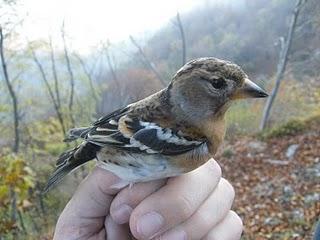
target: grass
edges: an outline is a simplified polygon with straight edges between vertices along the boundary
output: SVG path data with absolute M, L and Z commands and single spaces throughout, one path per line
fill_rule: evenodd
M 304 121 L 295 119 L 293 119 L 284 124 L 274 127 L 270 129 L 267 129 L 259 133 L 258 136 L 260 139 L 265 140 L 271 138 L 277 138 L 286 136 L 290 136 L 295 135 L 301 132 L 306 129 L 306 125 Z
M 278 138 L 286 136 L 292 136 L 300 133 L 306 130 L 310 129 L 314 126 L 320 124 L 320 113 L 317 113 L 317 112 L 304 119 L 292 119 L 285 123 L 263 131 L 257 134 L 258 138 L 262 140 L 266 140 L 272 138 Z

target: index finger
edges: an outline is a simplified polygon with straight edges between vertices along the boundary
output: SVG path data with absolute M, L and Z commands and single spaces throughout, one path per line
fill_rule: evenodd
M 169 179 L 166 185 L 156 192 L 152 194 L 142 201 L 133 211 L 130 218 L 130 228 L 134 236 L 140 239 L 150 239 L 162 233 L 188 219 L 208 197 L 216 187 L 221 177 L 221 169 L 217 162 L 211 159 L 204 165 L 193 171 L 183 175 Z
M 54 237 L 54 239 L 88 239 L 95 234 L 99 233 L 101 229 L 103 229 L 105 218 L 109 212 L 110 205 L 114 195 L 120 190 L 111 187 L 120 181 L 121 181 L 118 177 L 111 173 L 98 167 L 97 166 L 80 185 L 75 193 L 64 209 L 58 220 Z

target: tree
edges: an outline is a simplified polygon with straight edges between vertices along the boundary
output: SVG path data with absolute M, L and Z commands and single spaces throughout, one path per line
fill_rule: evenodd
M 138 50 L 141 56 L 142 56 L 143 62 L 154 74 L 159 80 L 163 86 L 166 86 L 167 83 L 166 82 L 159 73 L 154 66 L 154 62 L 153 64 L 151 61 L 146 55 L 141 47 L 131 35 L 130 38 L 130 39 L 133 44 Z
M 55 81 L 55 88 L 56 96 L 50 84 L 44 69 L 34 50 L 32 46 L 30 48 L 33 59 L 39 70 L 42 79 L 49 94 L 52 103 L 54 108 L 61 127 L 62 132 L 65 137 L 66 133 L 66 129 L 62 112 L 61 108 L 60 97 L 59 91 L 57 74 L 55 66 L 53 49 L 52 47 L 52 43 L 50 43 L 51 47 L 51 57 L 53 72 L 54 77 Z
M 57 74 L 55 58 L 54 49 L 51 36 L 49 37 L 50 55 L 51 63 L 53 78 L 54 76 L 54 90 L 55 90 L 57 106 L 60 108 L 62 108 L 61 107 L 60 88 L 59 87 L 58 74 Z
M 0 27 L 0 54 L 2 66 L 3 76 L 4 74 L 4 79 L 10 95 L 12 101 L 13 113 L 14 131 L 15 135 L 14 139 L 13 152 L 18 153 L 19 149 L 20 138 L 19 131 L 19 119 L 18 102 L 18 98 L 16 93 L 11 82 L 7 68 L 7 66 L 4 51 L 4 36 L 3 31 L 1 25 Z
M 18 108 L 18 98 L 16 92 L 13 87 L 12 83 L 10 79 L 7 67 L 4 51 L 4 36 L 3 31 L 1 25 L 0 27 L 0 52 L 1 64 L 5 82 L 9 92 L 12 102 L 13 111 L 14 133 L 14 143 L 12 149 L 14 153 L 14 154 L 18 154 L 19 151 L 20 141 L 19 122 L 20 120 Z M 18 213 L 17 206 L 17 200 L 16 193 L 14 189 L 14 187 L 10 187 L 11 209 L 12 207 L 11 214 L 11 218 L 12 222 L 16 223 Z M 15 231 L 14 234 L 16 234 Z
M 66 41 L 65 36 L 65 30 L 64 21 L 61 28 L 61 36 L 63 41 L 64 49 L 64 54 L 67 66 L 68 74 L 69 72 L 70 90 L 70 94 L 68 106 L 69 110 L 69 115 L 71 122 L 72 126 L 70 127 L 75 127 L 75 121 L 73 111 L 74 102 L 75 86 L 75 81 L 70 59 L 69 52 Z
M 263 130 L 265 128 L 268 121 L 272 106 L 276 97 L 282 80 L 286 69 L 288 58 L 293 37 L 297 22 L 298 17 L 301 9 L 303 5 L 307 0 L 297 0 L 296 3 L 292 16 L 288 30 L 287 36 L 285 40 L 282 38 L 280 38 L 281 47 L 280 51 L 279 60 L 277 68 L 277 71 L 275 79 L 275 85 L 268 99 L 264 108 L 263 115 L 260 125 L 260 130 Z
M 89 82 L 90 89 L 92 94 L 93 99 L 94 98 L 96 106 L 99 102 L 99 94 L 98 94 L 96 89 L 94 85 L 94 81 L 93 80 L 91 71 L 89 71 L 86 65 L 86 64 L 79 54 L 74 54 L 74 55 L 78 60 L 82 68 L 82 69 L 86 76 Z

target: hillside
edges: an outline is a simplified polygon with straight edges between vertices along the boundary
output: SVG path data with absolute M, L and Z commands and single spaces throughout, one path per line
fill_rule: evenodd
M 312 231 L 315 224 L 320 215 L 320 132 L 319 117 L 303 124 L 304 128 L 297 128 L 290 123 L 277 129 L 278 137 L 270 137 L 266 140 L 260 141 L 255 137 L 243 137 L 227 143 L 216 158 L 222 164 L 223 174 L 234 186 L 236 191 L 235 208 L 243 218 L 245 227 L 244 239 L 260 240 L 265 239 L 286 239 L 305 240 L 312 239 Z

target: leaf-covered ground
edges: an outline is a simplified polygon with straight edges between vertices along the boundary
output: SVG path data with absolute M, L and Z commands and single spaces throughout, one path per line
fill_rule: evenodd
M 256 240 L 269 239 L 301 239 L 305 240 L 312 239 L 315 224 L 320 215 L 320 124 L 315 124 L 303 133 L 289 136 L 283 136 L 279 138 L 273 138 L 263 141 L 258 141 L 256 137 L 247 137 L 231 141 L 225 144 L 222 151 L 216 157 L 222 166 L 223 174 L 233 185 L 236 191 L 235 208 L 238 214 L 243 218 L 245 229 L 243 239 L 252 239 Z

